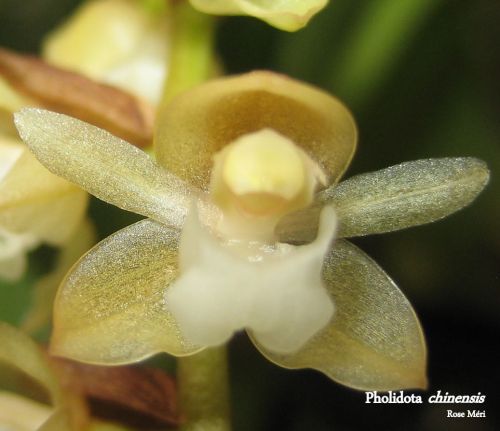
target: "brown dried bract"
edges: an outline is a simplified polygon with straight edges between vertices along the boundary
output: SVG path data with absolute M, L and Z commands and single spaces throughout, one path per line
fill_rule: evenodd
M 0 47 L 0 74 L 20 93 L 36 101 L 39 105 L 51 110 L 72 116 L 102 128 L 138 146 L 148 146 L 152 141 L 154 114 L 154 108 L 146 102 L 115 87 L 99 83 L 79 74 L 52 66 L 37 57 L 18 54 Z
M 133 366 L 119 366 L 111 367 L 90 365 L 60 358 L 51 357 L 51 360 L 63 386 L 71 393 L 79 393 L 86 398 L 93 415 L 109 420 L 113 420 L 133 426 L 152 427 L 176 427 L 180 423 L 177 400 L 177 393 L 175 383 L 172 377 L 158 369 Z

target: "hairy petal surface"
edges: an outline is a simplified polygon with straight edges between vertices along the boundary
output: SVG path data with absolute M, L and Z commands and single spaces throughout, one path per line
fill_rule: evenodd
M 346 237 L 393 231 L 438 220 L 470 204 L 484 188 L 489 178 L 488 168 L 483 161 L 473 158 L 443 158 L 420 160 L 402 163 L 379 171 L 358 175 L 340 183 L 337 187 L 323 191 L 318 197 L 321 202 L 331 204 L 335 207 L 340 219 L 340 235 Z
M 88 195 L 84 191 L 72 184 L 52 174 L 40 164 L 20 141 L 3 138 L 0 141 L 0 225 L 4 230 L 30 235 L 37 239 L 56 245 L 63 243 L 74 231 L 83 218 L 88 202 Z
M 203 84 L 174 98 L 162 114 L 155 138 L 155 150 L 160 164 L 182 178 L 202 189 L 208 188 L 213 155 L 240 136 L 267 128 L 274 130 L 292 141 L 300 147 L 324 170 L 329 183 L 337 180 L 347 168 L 356 147 L 357 131 L 352 116 L 342 103 L 330 95 L 314 87 L 272 72 L 258 71 L 242 75 L 218 79 Z
M 445 217 L 470 204 L 484 188 L 489 179 L 489 170 L 483 161 L 471 157 L 457 158 L 426 159 L 407 162 L 374 172 L 357 175 L 319 193 L 314 203 L 310 208 L 288 215 L 281 220 L 277 228 L 277 233 L 282 241 L 301 242 L 313 240 L 317 229 L 319 213 L 323 205 L 333 205 L 338 215 L 340 224 L 339 237 L 348 237 L 387 232 L 432 222 Z
M 158 352 L 164 351 L 179 356 L 192 353 L 199 349 L 183 341 L 175 322 L 168 310 L 165 299 L 165 291 L 178 274 L 177 251 L 180 233 L 151 220 L 143 220 L 118 232 L 99 243 L 78 262 L 62 284 L 57 296 L 54 309 L 54 327 L 51 349 L 54 354 L 92 363 L 113 365 L 137 361 Z
M 261 19 L 271 25 L 280 29 L 288 31 L 295 31 L 305 26 L 312 17 L 315 14 L 326 6 L 328 0 L 301 0 L 299 1 L 293 0 L 191 0 L 192 5 L 196 8 L 206 13 L 228 15 L 249 15 Z
M 426 348 L 420 324 L 410 304 L 394 283 L 378 265 L 355 246 L 341 239 L 334 246 L 325 260 L 323 272 L 325 282 L 336 307 L 336 313 L 328 326 L 296 353 L 289 355 L 281 355 L 259 348 L 269 359 L 281 366 L 288 368 L 313 368 L 321 371 L 334 380 L 347 386 L 363 390 L 386 390 L 406 388 L 425 388 L 427 384 L 425 373 L 426 363 Z
M 55 174 L 75 183 L 97 197 L 123 209 L 141 214 L 171 226 L 181 227 L 190 202 L 190 192 L 182 181 L 159 166 L 144 152 L 105 131 L 73 118 L 45 110 L 27 108 L 16 114 L 16 124 L 21 136 L 42 163 Z

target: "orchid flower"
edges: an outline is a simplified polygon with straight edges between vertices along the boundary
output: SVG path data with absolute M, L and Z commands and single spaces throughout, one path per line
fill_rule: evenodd
M 300 1 L 292 0 L 264 0 L 190 0 L 192 5 L 197 9 L 206 13 L 222 15 L 249 15 L 260 19 L 277 28 L 288 31 L 295 31 L 305 26 L 313 16 L 327 5 L 328 0 L 304 0 Z
M 351 115 L 341 102 L 316 88 L 270 72 L 257 72 L 210 81 L 174 98 L 159 120 L 155 161 L 136 148 L 102 130 L 66 116 L 38 109 L 26 109 L 15 115 L 19 133 L 37 157 L 52 172 L 76 183 L 102 200 L 149 217 L 106 238 L 80 259 L 61 285 L 55 304 L 52 353 L 83 361 L 108 365 L 135 362 L 161 351 L 181 357 L 226 342 L 234 332 L 245 328 L 259 350 L 270 360 L 286 368 L 313 368 L 350 387 L 368 390 L 425 387 L 426 348 L 421 326 L 411 305 L 387 274 L 345 237 L 392 231 L 437 220 L 469 204 L 485 186 L 489 173 L 484 163 L 474 158 L 452 158 L 417 160 L 337 182 L 350 162 L 356 146 L 357 130 Z
M 162 87 L 167 74 L 167 66 L 169 31 L 167 21 L 164 14 L 154 15 L 146 10 L 137 0 L 92 0 L 84 2 L 76 12 L 61 26 L 48 35 L 44 42 L 42 56 L 51 64 L 80 73 L 98 81 L 112 85 L 139 96 L 156 105 L 162 93 Z

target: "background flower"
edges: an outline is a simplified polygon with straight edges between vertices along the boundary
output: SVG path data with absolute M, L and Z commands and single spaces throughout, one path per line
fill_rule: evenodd
M 190 0 L 193 6 L 203 12 L 214 14 L 227 15 L 249 15 L 261 19 L 271 25 L 284 30 L 291 31 L 295 31 L 305 26 L 312 17 L 315 14 L 325 7 L 328 0 L 304 0 L 300 1 L 288 0 L 283 1 L 275 0 L 266 1 L 246 0 Z
M 168 31 L 164 12 L 154 15 L 135 2 L 124 0 L 107 0 L 87 3 L 64 24 L 46 38 L 42 55 L 49 64 L 37 58 L 23 55 L 0 48 L 0 146 L 3 171 L 0 184 L 3 196 L 0 205 L 1 244 L 0 263 L 0 275 L 6 280 L 15 281 L 21 278 L 27 266 L 27 253 L 43 243 L 64 248 L 54 271 L 36 284 L 34 304 L 25 319 L 25 328 L 33 330 L 47 324 L 56 287 L 76 258 L 93 244 L 95 235 L 88 222 L 82 222 L 87 208 L 88 196 L 84 191 L 50 174 L 35 161 L 17 137 L 11 118 L 13 112 L 23 106 L 48 106 L 58 111 L 70 113 L 107 128 L 141 145 L 151 145 L 154 107 L 158 102 L 167 70 L 167 53 Z M 133 94 L 127 93 L 101 83 L 116 85 Z M 95 40 L 103 40 L 97 46 Z

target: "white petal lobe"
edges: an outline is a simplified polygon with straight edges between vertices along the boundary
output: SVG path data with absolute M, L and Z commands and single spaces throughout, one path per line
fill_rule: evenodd
M 233 241 L 221 243 L 203 228 L 199 222 L 196 212 L 192 211 L 184 227 L 180 250 L 180 263 L 181 275 L 168 292 L 166 296 L 169 309 L 175 317 L 184 336 L 192 343 L 210 346 L 219 345 L 228 340 L 235 331 L 245 328 L 251 330 L 254 337 L 269 350 L 287 354 L 298 349 L 329 322 L 333 314 L 334 306 L 323 286 L 321 271 L 323 258 L 334 236 L 337 218 L 331 208 L 326 208 L 323 213 L 319 236 L 313 243 L 299 247 L 279 243 L 271 246 L 255 243 Z

